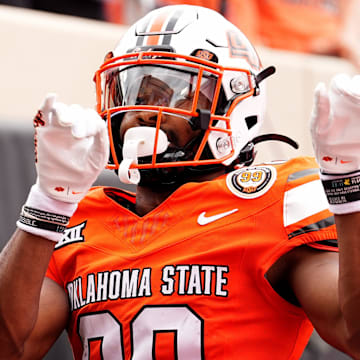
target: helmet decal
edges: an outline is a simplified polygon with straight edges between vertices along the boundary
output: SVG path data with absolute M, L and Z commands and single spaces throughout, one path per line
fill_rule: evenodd
M 208 50 L 204 49 L 197 49 L 191 54 L 194 56 L 205 60 L 212 61 L 217 63 L 218 61 L 216 54 Z
M 175 31 L 175 27 L 178 20 L 183 12 L 183 10 L 179 9 L 172 11 L 170 7 L 166 7 L 153 17 L 148 19 L 142 26 L 142 27 L 136 30 L 137 40 L 136 46 L 166 45 L 169 45 L 171 42 L 171 36 Z
M 239 36 L 239 32 L 231 31 L 232 30 L 226 32 L 228 43 L 230 56 L 236 58 L 244 58 L 248 62 L 250 66 L 257 70 L 260 70 L 262 66 L 258 56 L 253 48 L 249 46 L 249 41 L 243 36 Z

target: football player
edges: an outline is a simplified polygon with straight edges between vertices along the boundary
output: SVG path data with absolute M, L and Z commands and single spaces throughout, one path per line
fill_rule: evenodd
M 317 87 L 311 126 L 315 150 L 320 169 L 312 158 L 296 158 L 289 161 L 253 165 L 255 143 L 268 138 L 294 143 L 281 135 L 259 135 L 265 109 L 265 79 L 274 72 L 274 67 L 264 68 L 252 46 L 242 32 L 216 12 L 205 8 L 179 5 L 156 9 L 130 27 L 119 44 L 96 73 L 97 112 L 59 102 L 54 94 L 48 95 L 34 120 L 37 178 L 21 211 L 17 230 L 0 256 L 0 357 L 8 359 L 37 359 L 44 355 L 65 328 L 76 359 L 299 359 L 314 327 L 328 343 L 355 358 L 360 358 L 360 322 L 359 169 L 359 150 L 360 82 L 358 77 L 335 76 L 328 90 L 323 83 Z M 115 171 L 122 182 L 136 185 L 136 193 L 109 187 L 90 187 L 106 165 Z

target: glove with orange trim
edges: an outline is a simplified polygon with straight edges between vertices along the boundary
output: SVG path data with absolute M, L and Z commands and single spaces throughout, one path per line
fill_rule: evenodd
M 329 89 L 322 82 L 315 88 L 315 99 L 310 126 L 313 146 L 316 158 L 320 168 L 320 175 L 329 204 L 330 210 L 336 214 L 343 214 L 360 211 L 360 75 L 352 77 L 344 74 L 340 74 L 333 77 Z
M 55 241 L 60 240 L 67 224 L 75 211 L 78 203 L 85 195 L 100 173 L 105 168 L 109 154 L 109 145 L 106 124 L 93 109 L 85 109 L 77 105 L 68 106 L 56 101 L 56 94 L 48 94 L 34 121 L 35 133 L 35 158 L 37 174 L 36 184 L 32 187 L 17 224 L 19 228 Z

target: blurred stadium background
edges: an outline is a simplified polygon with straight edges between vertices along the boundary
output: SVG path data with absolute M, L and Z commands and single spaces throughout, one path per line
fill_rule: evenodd
M 20 209 L 25 200 L 30 187 L 35 181 L 32 119 L 47 92 L 56 92 L 60 101 L 67 103 L 75 103 L 94 108 L 95 100 L 95 91 L 93 83 L 93 75 L 103 60 L 104 55 L 115 46 L 126 28 L 124 26 L 72 16 L 0 5 L 0 43 L 1 55 L 0 78 L 0 155 L 1 161 L 0 190 L 0 247 L 1 249 L 14 230 Z M 319 81 L 329 82 L 332 75 L 339 72 L 354 73 L 355 69 L 345 59 L 293 53 L 260 47 L 258 51 L 264 65 L 275 65 L 278 73 L 268 80 L 268 111 L 263 133 L 276 132 L 289 136 L 300 144 L 300 150 L 295 150 L 284 144 L 270 142 L 259 145 L 257 161 L 284 159 L 299 155 L 312 155 L 308 126 L 311 111 L 313 89 Z M 349 358 L 328 346 L 315 333 L 301 360 L 343 360 Z M 73 357 L 64 333 L 45 359 L 50 360 L 67 360 Z M 120 185 L 117 178 L 111 171 L 105 170 L 96 183 L 103 184 Z

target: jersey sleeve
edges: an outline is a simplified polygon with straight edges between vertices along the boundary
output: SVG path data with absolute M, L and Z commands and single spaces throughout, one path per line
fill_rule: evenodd
M 46 274 L 46 277 L 50 278 L 61 286 L 63 286 L 63 282 L 58 271 L 55 260 L 54 256 L 52 256 L 49 263 Z
M 283 203 L 283 217 L 284 227 L 289 240 L 296 238 L 301 239 L 303 243 L 320 250 L 337 251 L 337 236 L 334 218 L 333 214 L 328 210 L 328 203 L 319 176 L 319 170 L 315 161 L 311 158 L 304 158 L 292 167 L 292 172 L 287 176 Z
M 329 251 L 338 252 L 338 244 L 337 239 L 332 239 L 334 240 L 328 239 L 330 240 L 325 240 L 311 243 L 307 244 L 308 246 L 318 250 Z

